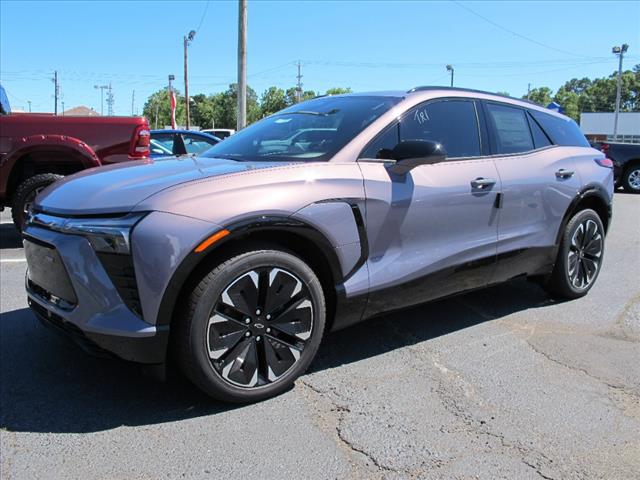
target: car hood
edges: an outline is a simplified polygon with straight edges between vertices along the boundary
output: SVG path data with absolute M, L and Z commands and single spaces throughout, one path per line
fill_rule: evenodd
M 172 157 L 152 160 L 136 161 L 90 169 L 65 178 L 46 189 L 38 196 L 35 202 L 36 209 L 59 215 L 84 215 L 128 212 L 146 198 L 163 190 L 184 183 L 219 176 L 272 167 L 283 163 L 255 162 L 241 162 L 216 158 L 209 158 L 186 155 L 181 157 Z

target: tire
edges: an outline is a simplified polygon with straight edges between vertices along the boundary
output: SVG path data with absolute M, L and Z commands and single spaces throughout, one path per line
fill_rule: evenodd
M 601 220 L 597 213 L 589 208 L 576 213 L 567 224 L 560 243 L 557 260 L 545 288 L 554 296 L 567 299 L 579 298 L 587 294 L 594 284 L 601 270 L 604 253 L 605 239 L 604 228 Z
M 43 173 L 28 178 L 19 184 L 13 196 L 12 209 L 12 220 L 17 230 L 21 232 L 24 226 L 27 212 L 38 193 L 48 186 L 56 181 L 60 180 L 64 176 L 51 173 Z
M 226 402 L 245 403 L 263 400 L 285 391 L 308 367 L 316 354 L 324 333 L 326 314 L 325 299 L 321 284 L 312 269 L 301 259 L 285 251 L 265 249 L 246 252 L 221 263 L 202 278 L 188 296 L 175 326 L 173 343 L 175 355 L 182 372 L 196 385 L 210 396 Z
M 640 193 L 640 163 L 635 163 L 626 167 L 622 176 L 621 183 L 625 191 L 631 193 Z

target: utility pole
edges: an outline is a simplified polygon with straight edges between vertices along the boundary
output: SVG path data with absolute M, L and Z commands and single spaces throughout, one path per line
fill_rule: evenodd
M 247 37 L 246 33 L 247 25 L 247 0 L 239 0 L 238 25 L 238 103 L 237 126 L 238 131 L 246 126 L 246 70 L 247 54 L 246 50 L 247 44 Z
M 185 95 L 186 128 L 188 130 L 190 127 L 190 105 L 188 77 L 188 47 L 195 36 L 196 32 L 192 29 L 187 36 L 184 36 L 184 73 Z
M 297 103 L 301 102 L 302 98 L 302 85 L 303 85 L 301 81 L 303 77 L 301 73 L 301 63 L 299 60 L 297 63 L 297 74 L 296 79 L 297 77 L 296 96 L 296 103 Z
M 64 101 L 61 102 L 62 110 L 62 114 L 64 117 L 65 113 L 65 105 Z
M 446 64 L 446 70 L 449 71 L 450 71 L 451 77 L 450 82 L 450 86 L 453 87 L 454 83 L 454 69 L 452 65 L 448 64 L 447 66 Z
M 528 83 L 527 94 L 527 100 L 531 100 L 530 99 L 531 83 Z
M 612 48 L 612 53 L 613 53 L 619 56 L 619 63 L 617 81 L 617 87 L 615 108 L 614 121 L 613 140 L 616 140 L 618 124 L 618 119 L 620 107 L 621 100 L 622 74 L 623 58 L 628 49 L 629 45 L 628 44 L 624 44 L 620 46 L 616 46 Z
M 32 102 L 29 100 L 27 101 L 28 105 L 28 110 L 30 114 L 32 112 L 31 107 Z
M 132 97 L 131 112 L 131 116 L 134 116 L 135 97 L 135 88 L 132 92 Z
M 58 80 L 57 71 L 54 71 L 54 77 L 52 80 L 54 83 L 54 115 L 57 115 L 58 109 L 58 103 L 59 87 Z
M 114 112 L 113 108 L 114 104 L 114 96 L 112 92 L 112 86 L 110 81 L 107 90 L 107 98 L 108 112 L 108 116 L 113 116 Z
M 102 117 L 104 114 L 104 90 L 109 88 L 109 86 L 107 85 L 94 85 L 94 89 L 100 89 L 101 91 L 101 108 L 100 113 Z

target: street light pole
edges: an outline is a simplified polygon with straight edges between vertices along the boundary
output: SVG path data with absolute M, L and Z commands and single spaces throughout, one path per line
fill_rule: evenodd
M 613 53 L 619 56 L 619 63 L 617 81 L 617 87 L 615 108 L 613 137 L 614 141 L 616 140 L 618 125 L 618 119 L 620 107 L 621 100 L 622 74 L 623 58 L 628 49 L 628 44 L 624 44 L 620 46 L 616 46 L 612 48 L 612 53 Z
M 196 33 L 194 30 L 191 30 L 187 36 L 184 36 L 184 72 L 185 94 L 185 106 L 186 118 L 185 116 L 186 127 L 187 131 L 190 127 L 190 103 L 188 81 L 188 47 L 193 39 Z
M 451 74 L 450 86 L 453 87 L 454 83 L 454 69 L 452 65 L 449 64 L 445 66 L 448 72 L 449 70 Z

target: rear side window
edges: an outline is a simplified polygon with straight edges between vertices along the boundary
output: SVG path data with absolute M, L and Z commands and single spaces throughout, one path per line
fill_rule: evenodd
M 540 125 L 554 144 L 564 146 L 573 146 L 588 147 L 590 146 L 586 138 L 577 125 L 572 119 L 558 117 L 540 112 L 536 110 L 531 110 L 530 113 Z
M 525 111 L 523 109 L 489 103 L 488 102 L 487 106 L 490 122 L 493 127 L 495 143 L 495 153 L 500 154 L 508 154 L 524 152 L 534 150 L 534 144 Z
M 529 125 L 530 125 L 535 147 L 537 149 L 552 145 L 552 143 L 534 118 L 529 115 Z
M 481 156 L 480 139 L 475 105 L 473 101 L 459 100 L 445 100 L 420 105 L 408 111 L 403 117 L 400 123 L 400 137 L 402 141 L 409 140 L 428 140 L 437 142 L 443 145 L 449 158 L 476 156 Z

